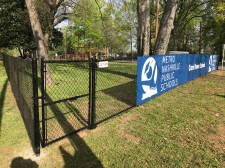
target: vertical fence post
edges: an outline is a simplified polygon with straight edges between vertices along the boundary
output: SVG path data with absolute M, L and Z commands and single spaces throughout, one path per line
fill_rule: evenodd
M 34 144 L 35 152 L 36 156 L 39 156 L 40 154 L 40 132 L 39 127 L 40 129 L 39 124 L 39 115 L 38 98 L 38 82 L 37 65 L 37 59 L 35 58 L 33 59 L 32 60 L 32 70 L 33 86 L 33 101 L 34 117 Z
M 89 129 L 93 129 L 97 126 L 95 124 L 96 108 L 96 61 L 95 57 L 91 57 L 93 58 L 90 58 L 89 63 L 89 110 L 88 121 L 88 125 Z
M 97 58 L 93 57 L 92 66 L 92 108 L 91 123 L 91 129 L 93 129 L 97 126 L 95 124 L 96 112 L 96 59 Z
M 91 129 L 91 118 L 92 104 L 92 61 L 93 63 L 92 59 L 94 59 L 89 57 L 89 100 L 88 115 L 88 129 Z
M 45 113 L 44 109 L 45 110 L 44 104 L 45 100 L 44 102 L 45 98 L 45 74 L 44 76 L 45 72 L 44 57 L 42 57 L 41 60 L 41 100 L 42 116 L 42 146 L 45 147 L 46 143 L 46 137 L 45 128 L 46 130 L 45 123 Z

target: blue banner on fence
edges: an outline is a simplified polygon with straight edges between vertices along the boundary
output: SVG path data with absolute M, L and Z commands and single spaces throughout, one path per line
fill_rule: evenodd
M 157 96 L 189 81 L 199 77 L 215 70 L 216 70 L 217 55 L 200 55 L 182 54 L 176 55 L 168 55 L 152 56 L 138 57 L 137 76 L 137 99 L 136 103 L 139 105 Z

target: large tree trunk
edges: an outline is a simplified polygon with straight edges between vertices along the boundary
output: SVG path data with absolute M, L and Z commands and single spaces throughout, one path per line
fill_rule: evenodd
M 52 35 L 53 29 L 52 25 L 51 27 L 47 28 L 45 31 L 44 35 L 44 39 L 47 50 L 47 53 L 50 48 L 50 44 L 51 46 L 50 41 L 50 39 Z
M 150 47 L 150 0 L 138 0 L 137 4 L 138 20 L 138 54 L 141 55 L 149 55 Z
M 172 41 L 173 45 L 173 50 L 176 51 L 178 50 L 178 38 L 177 31 L 177 27 L 178 23 L 177 25 L 176 20 L 175 18 L 174 24 L 174 28 L 172 32 L 172 39 L 173 37 Z
M 50 43 L 50 38 L 52 35 L 52 34 L 54 27 L 54 17 L 58 7 L 58 4 L 57 4 L 53 6 L 50 6 L 50 11 L 51 9 L 50 13 L 48 20 L 48 26 L 45 31 L 44 34 L 44 38 L 47 49 L 49 49 L 51 44 Z
M 39 18 L 36 8 L 35 0 L 25 0 L 27 7 L 29 15 L 31 25 L 35 41 L 37 48 L 38 53 L 40 57 L 45 57 L 43 58 L 48 59 L 48 51 L 47 42 L 45 41 L 45 37 L 44 37 Z M 46 83 L 49 84 L 52 82 L 51 74 L 49 70 L 49 68 L 47 65 L 46 79 Z
M 159 16 L 160 4 L 160 0 L 157 0 L 156 5 L 156 12 L 155 25 L 155 37 L 154 41 L 155 43 L 158 35 L 159 27 Z
M 167 0 L 167 2 L 164 11 L 162 19 L 158 36 L 156 41 L 155 48 L 155 54 L 157 55 L 161 54 L 165 54 L 167 50 L 170 38 L 171 32 L 174 27 L 173 23 L 174 23 L 175 16 L 178 2 L 178 0 Z
M 47 45 L 46 47 L 45 41 L 41 27 L 41 25 L 39 19 L 34 0 L 25 0 L 27 7 L 29 15 L 31 25 L 34 37 L 37 47 L 37 49 L 39 56 L 43 57 L 48 58 L 47 49 Z

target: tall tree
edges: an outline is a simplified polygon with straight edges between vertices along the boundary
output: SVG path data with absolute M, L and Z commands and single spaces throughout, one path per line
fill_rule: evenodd
M 40 22 L 38 14 L 36 8 L 35 0 L 25 0 L 27 7 L 29 15 L 31 25 L 35 41 L 36 45 L 37 45 L 37 49 L 39 56 L 43 57 L 48 58 L 47 46 L 46 45 L 44 38 L 43 32 L 42 31 Z
M 47 48 L 49 48 L 49 39 L 51 38 L 54 27 L 58 24 L 67 19 L 70 12 L 69 8 L 73 8 L 74 5 L 76 1 L 77 0 L 36 0 L 36 3 L 37 9 L 42 27 L 45 43 Z
M 176 16 L 174 22 L 174 28 L 172 32 L 172 38 L 173 46 L 173 50 L 179 50 L 181 47 L 178 42 L 180 38 L 179 37 L 187 30 L 185 30 L 193 19 L 200 18 L 208 14 L 209 10 L 206 8 L 208 3 L 212 2 L 212 0 L 197 0 L 199 1 L 193 0 L 180 0 L 178 4 L 178 6 Z
M 171 32 L 174 27 L 174 21 L 177 7 L 178 1 L 179 0 L 167 0 L 166 5 L 164 9 L 164 10 L 163 14 L 159 31 L 156 42 L 155 47 L 155 51 L 154 51 L 156 55 L 161 54 L 165 54 L 167 50 L 170 38 Z
M 203 17 L 203 26 L 202 24 L 203 30 L 203 36 L 202 36 L 204 43 L 204 48 L 205 52 L 210 53 L 215 53 L 221 55 L 222 53 L 222 44 L 225 44 L 225 33 L 224 29 L 225 25 L 225 13 L 224 15 L 225 8 L 225 4 L 224 0 L 216 0 L 211 3 L 212 4 L 207 4 L 207 8 L 210 12 L 210 14 Z
M 73 27 L 73 31 L 68 32 L 70 37 L 73 37 L 73 41 L 76 47 L 78 43 L 78 37 L 82 36 L 79 42 L 80 45 L 84 44 L 82 39 L 84 38 L 83 32 L 85 29 L 85 43 L 93 47 L 108 47 L 110 52 L 122 53 L 130 51 L 131 41 L 131 30 L 134 35 L 136 32 L 136 21 L 137 23 L 136 14 L 136 3 L 134 0 L 129 2 L 124 2 L 124 4 L 117 4 L 118 1 L 110 1 L 106 2 L 98 0 L 78 0 L 77 4 L 74 8 L 73 12 L 70 16 L 70 20 L 71 26 L 68 27 Z M 82 25 L 82 29 L 78 28 Z
M 74 8 L 72 13 L 70 16 L 70 21 L 72 24 L 73 30 L 74 31 L 69 33 L 74 33 L 74 37 L 73 41 L 76 42 L 76 47 L 78 42 L 77 42 L 80 37 L 84 38 L 84 32 L 85 34 L 85 43 L 89 45 L 95 47 L 102 45 L 105 45 L 106 41 L 106 39 L 111 37 L 109 37 L 105 36 L 105 34 L 109 35 L 109 27 L 107 24 L 106 26 L 107 22 L 111 17 L 106 13 L 105 13 L 103 9 L 108 9 L 109 11 L 108 12 L 110 16 L 111 12 L 106 5 L 98 0 L 77 0 L 77 4 Z M 84 45 L 84 41 L 80 41 L 80 45 Z M 111 25 L 113 24 L 108 24 Z
M 31 24 L 35 41 L 38 49 L 38 51 L 41 56 L 48 57 L 47 52 L 48 54 L 49 41 L 50 37 L 52 34 L 54 26 L 55 26 L 64 20 L 68 18 L 68 15 L 71 8 L 76 4 L 76 0 L 38 0 L 40 1 L 34 0 L 25 0 L 27 6 Z M 43 9 L 38 13 L 38 7 L 41 7 L 39 6 L 43 6 L 44 9 Z M 45 16 L 41 18 L 38 14 L 43 14 L 44 12 Z M 44 27 L 44 23 L 45 21 L 45 25 Z M 39 19 L 42 18 L 43 20 Z
M 119 46 L 123 47 L 124 50 L 122 51 L 126 52 L 129 51 L 132 55 L 133 47 L 133 42 L 136 41 L 137 33 L 137 9 L 136 11 L 137 2 L 133 0 L 133 1 L 130 0 L 129 2 L 127 1 L 123 4 L 117 13 L 117 14 L 114 20 L 115 20 L 114 22 L 116 26 L 117 38 L 122 39 L 123 39 L 120 44 L 118 43 Z
M 138 54 L 141 55 L 149 55 L 150 47 L 150 0 L 137 0 L 137 5 L 138 23 L 138 39 L 137 44 Z

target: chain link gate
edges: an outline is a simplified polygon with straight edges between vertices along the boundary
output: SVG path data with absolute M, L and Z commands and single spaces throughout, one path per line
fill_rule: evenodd
M 87 61 L 71 60 L 41 60 L 41 88 L 42 96 L 41 94 L 42 104 L 42 145 L 45 146 L 67 136 L 75 133 L 85 128 L 89 128 L 90 129 L 94 127 L 94 115 L 95 99 L 94 101 L 95 93 L 95 63 L 93 58 Z
M 106 120 L 130 109 L 135 106 L 136 90 L 136 62 L 131 59 L 124 59 L 104 60 L 109 62 L 109 67 L 104 69 L 98 68 L 97 63 L 101 61 L 91 57 L 89 60 L 46 60 L 42 59 L 41 64 L 41 85 L 42 115 L 42 147 L 75 133 L 85 128 L 92 129 L 98 124 Z

